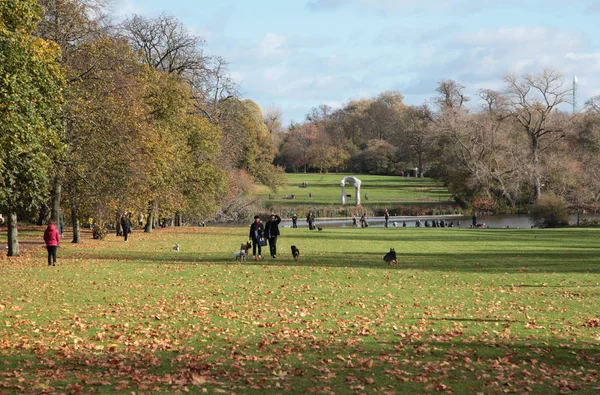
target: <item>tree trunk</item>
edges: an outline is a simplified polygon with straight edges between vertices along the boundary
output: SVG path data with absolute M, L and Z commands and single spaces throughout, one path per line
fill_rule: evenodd
M 116 214 L 116 227 L 115 225 L 116 232 L 116 236 L 123 236 L 123 230 L 121 226 L 121 221 L 122 213 L 119 209 Z
M 155 206 L 154 202 L 151 202 L 149 211 L 148 212 L 147 221 L 145 227 L 144 232 L 148 233 L 152 232 L 154 220 Z
M 49 218 L 48 213 L 48 208 L 47 204 L 43 203 L 40 207 L 38 219 L 36 223 L 36 225 L 41 226 L 48 222 Z
M 20 251 L 18 239 L 17 218 L 17 213 L 10 213 L 7 215 L 8 219 L 7 223 L 8 229 L 7 227 L 8 239 L 8 256 L 20 256 Z
M 535 200 L 536 204 L 540 199 L 542 194 L 541 189 L 542 188 L 541 183 L 539 171 L 539 166 L 540 162 L 539 157 L 539 140 L 532 135 L 532 145 L 531 150 L 533 162 L 533 184 Z
M 71 206 L 71 213 L 73 232 L 73 238 L 72 243 L 76 244 L 80 243 L 80 224 L 78 216 L 78 208 L 76 202 L 72 199 Z
M 54 220 L 55 224 L 60 225 L 60 207 L 62 195 L 62 189 L 61 180 L 60 176 L 56 176 L 54 182 L 51 198 L 51 217 L 50 215 L 51 220 Z

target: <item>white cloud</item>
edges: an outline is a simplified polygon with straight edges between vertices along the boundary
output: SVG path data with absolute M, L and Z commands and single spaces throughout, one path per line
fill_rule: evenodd
M 259 54 L 265 57 L 280 56 L 284 54 L 284 49 L 283 47 L 287 39 L 284 36 L 273 33 L 267 33 L 261 42 L 259 43 L 258 48 Z

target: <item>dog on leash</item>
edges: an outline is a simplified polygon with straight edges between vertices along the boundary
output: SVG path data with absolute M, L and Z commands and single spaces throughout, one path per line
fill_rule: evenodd
M 397 264 L 397 258 L 396 254 L 395 249 L 391 248 L 389 252 L 385 255 L 383 256 L 383 260 L 389 264 L 393 263 Z
M 175 252 L 179 252 L 180 250 L 180 246 L 179 244 L 175 244 L 174 246 L 173 244 L 172 250 Z
M 234 260 L 238 260 L 241 261 L 239 262 L 246 261 L 251 245 L 249 242 L 245 242 L 247 243 L 242 243 L 240 246 L 240 250 L 235 252 L 234 253 Z
M 295 261 L 297 261 L 299 259 L 300 253 L 299 249 L 294 245 L 292 245 L 291 248 L 292 255 Z

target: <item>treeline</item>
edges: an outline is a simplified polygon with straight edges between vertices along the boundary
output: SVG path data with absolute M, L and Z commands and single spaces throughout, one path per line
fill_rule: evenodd
M 274 149 L 260 109 L 253 101 L 240 99 L 223 58 L 205 53 L 203 39 L 193 35 L 176 19 L 165 14 L 152 19 L 136 15 L 118 24 L 108 19 L 102 0 L 5 0 L 0 3 L 0 212 L 7 214 L 9 229 L 9 255 L 18 255 L 17 218 L 44 221 L 59 219 L 61 209 L 68 213 L 74 229 L 74 242 L 79 242 L 79 223 L 90 218 L 99 226 L 114 222 L 125 211 L 146 214 L 145 231 L 151 231 L 158 217 L 188 218 L 199 221 L 209 218 L 235 219 L 254 204 L 252 187 L 257 180 L 275 189 L 280 181 L 280 170 L 273 165 Z
M 537 74 L 519 76 L 509 75 L 504 78 L 504 89 L 500 91 L 483 89 L 474 100 L 464 94 L 464 86 L 452 80 L 440 81 L 436 94 L 429 102 L 419 106 L 407 106 L 399 92 L 385 92 L 377 97 L 350 101 L 338 110 L 322 105 L 308 114 L 304 123 L 294 124 L 282 135 L 276 162 L 290 172 L 317 171 L 345 171 L 363 173 L 395 175 L 406 173 L 420 177 L 426 174 L 444 181 L 459 202 L 478 210 L 506 212 L 535 203 L 540 204 L 545 198 L 571 209 L 596 209 L 600 191 L 600 96 L 588 100 L 583 111 L 571 112 L 572 85 L 554 70 L 545 70 Z

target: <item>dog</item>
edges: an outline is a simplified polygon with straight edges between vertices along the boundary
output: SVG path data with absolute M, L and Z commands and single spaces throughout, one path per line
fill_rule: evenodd
M 318 231 L 322 231 L 324 229 L 321 227 L 317 227 Z
M 393 263 L 397 264 L 397 258 L 396 254 L 395 249 L 391 248 L 389 252 L 385 255 L 383 256 L 383 260 L 389 264 Z
M 300 253 L 299 249 L 296 246 L 292 245 L 291 248 L 292 255 L 295 261 L 297 261 L 299 259 Z
M 249 242 L 245 242 L 247 243 L 242 243 L 240 246 L 240 250 L 235 252 L 234 253 L 234 260 L 238 260 L 241 261 L 239 262 L 246 261 L 251 245 Z
M 173 244 L 172 250 L 175 252 L 179 252 L 180 250 L 180 246 L 179 244 L 175 244 L 174 246 Z

